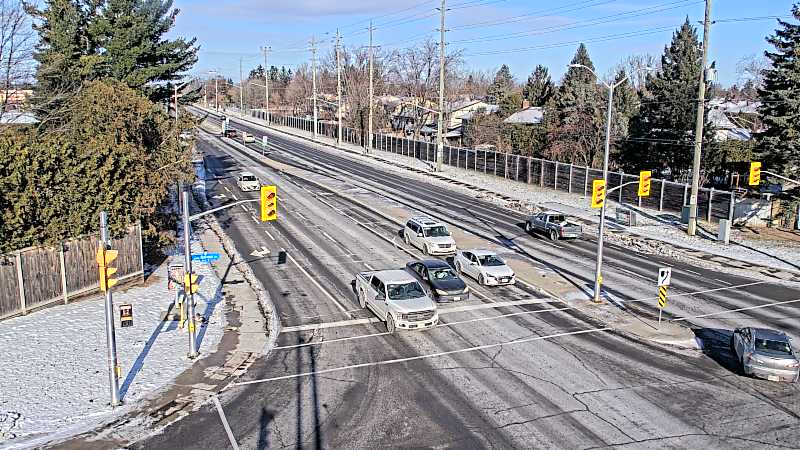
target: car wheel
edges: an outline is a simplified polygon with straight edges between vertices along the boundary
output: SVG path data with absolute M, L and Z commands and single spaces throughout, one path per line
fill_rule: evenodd
M 551 230 L 550 233 L 550 238 L 552 241 L 556 241 L 560 238 L 558 238 L 558 234 L 555 230 Z
M 462 270 L 461 265 L 457 260 L 455 263 L 455 269 L 458 274 L 461 275 L 463 274 Z
M 425 244 L 423 248 L 423 251 L 425 255 L 430 255 L 430 252 L 428 244 Z
M 480 274 L 479 279 L 479 283 L 481 286 L 485 286 L 486 285 L 484 275 L 482 274 Z
M 404 240 L 406 244 L 406 245 L 410 245 L 410 240 L 408 235 L 407 232 L 404 232 Z
M 366 307 L 366 299 L 364 291 L 360 291 L 358 296 L 359 302 L 359 306 L 363 309 L 367 308 Z
M 386 324 L 386 326 L 388 333 L 393 334 L 396 330 L 396 328 L 394 320 L 391 314 L 392 313 L 387 313 Z
M 530 233 L 532 232 L 532 228 L 530 222 L 526 222 L 525 229 L 526 232 Z

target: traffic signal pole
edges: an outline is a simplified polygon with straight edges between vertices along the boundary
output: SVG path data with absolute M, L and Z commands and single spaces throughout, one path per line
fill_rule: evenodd
M 112 408 L 121 405 L 119 393 L 119 379 L 121 375 L 121 369 L 118 363 L 118 358 L 116 345 L 114 315 L 113 299 L 111 290 L 107 288 L 105 291 L 105 322 L 109 376 L 110 390 L 111 399 L 110 403 Z M 101 211 L 100 216 L 100 239 L 99 246 L 104 250 L 109 248 L 110 242 L 107 220 L 107 215 L 105 211 Z
M 594 288 L 594 302 L 599 303 L 602 284 L 602 270 L 604 239 L 604 233 L 606 206 L 606 201 L 604 200 L 601 207 L 598 237 L 598 242 L 595 279 Z M 613 97 L 615 85 L 611 84 L 608 88 L 607 120 L 605 146 L 604 149 L 603 177 L 606 186 L 608 181 L 608 168 L 610 148 L 610 142 L 612 121 Z
M 184 241 L 184 253 L 185 259 L 184 264 L 185 278 L 191 278 L 192 272 L 192 267 L 190 239 L 189 193 L 185 189 L 182 194 Z M 188 358 L 196 358 L 198 355 L 196 337 L 196 326 L 195 309 L 193 289 L 185 283 L 184 299 L 187 303 L 188 328 L 190 341 Z

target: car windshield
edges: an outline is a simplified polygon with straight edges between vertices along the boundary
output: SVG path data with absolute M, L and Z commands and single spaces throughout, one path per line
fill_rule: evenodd
M 440 268 L 438 269 L 430 269 L 430 275 L 432 280 L 447 280 L 456 279 L 457 277 L 453 270 L 449 268 Z
M 424 228 L 424 237 L 441 237 L 448 236 L 449 234 L 445 226 L 436 226 L 434 227 Z
M 256 180 L 255 176 L 243 176 L 241 177 L 242 181 L 256 181 Z
M 506 264 L 502 259 L 495 255 L 487 255 L 478 257 L 482 266 L 502 266 Z
M 761 352 L 772 353 L 784 354 L 791 355 L 791 348 L 787 342 L 771 340 L 761 339 L 755 338 L 755 347 L 757 351 Z
M 405 300 L 423 297 L 425 295 L 423 290 L 417 282 L 409 282 L 411 283 L 388 285 L 388 295 L 390 300 Z

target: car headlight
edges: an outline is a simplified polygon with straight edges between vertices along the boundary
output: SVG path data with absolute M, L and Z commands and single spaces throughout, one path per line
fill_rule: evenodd
M 406 314 L 398 314 L 400 320 L 406 320 L 408 319 L 408 315 Z
M 436 293 L 441 296 L 442 295 L 448 295 L 448 292 L 443 290 L 438 289 L 437 288 Z
M 752 354 L 750 354 L 748 360 L 752 363 L 760 364 L 764 364 L 764 361 L 760 359 Z
M 465 294 L 470 292 L 470 287 L 468 286 L 464 289 L 463 293 L 465 293 Z
M 489 279 L 495 280 L 493 279 L 497 278 L 493 276 L 494 275 L 486 274 L 486 278 Z

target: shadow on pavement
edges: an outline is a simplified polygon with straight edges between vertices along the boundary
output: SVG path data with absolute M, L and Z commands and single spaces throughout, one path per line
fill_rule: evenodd
M 691 328 L 696 337 L 702 344 L 704 353 L 722 367 L 736 374 L 740 373 L 740 369 L 739 364 L 731 347 L 732 330 L 711 328 Z

